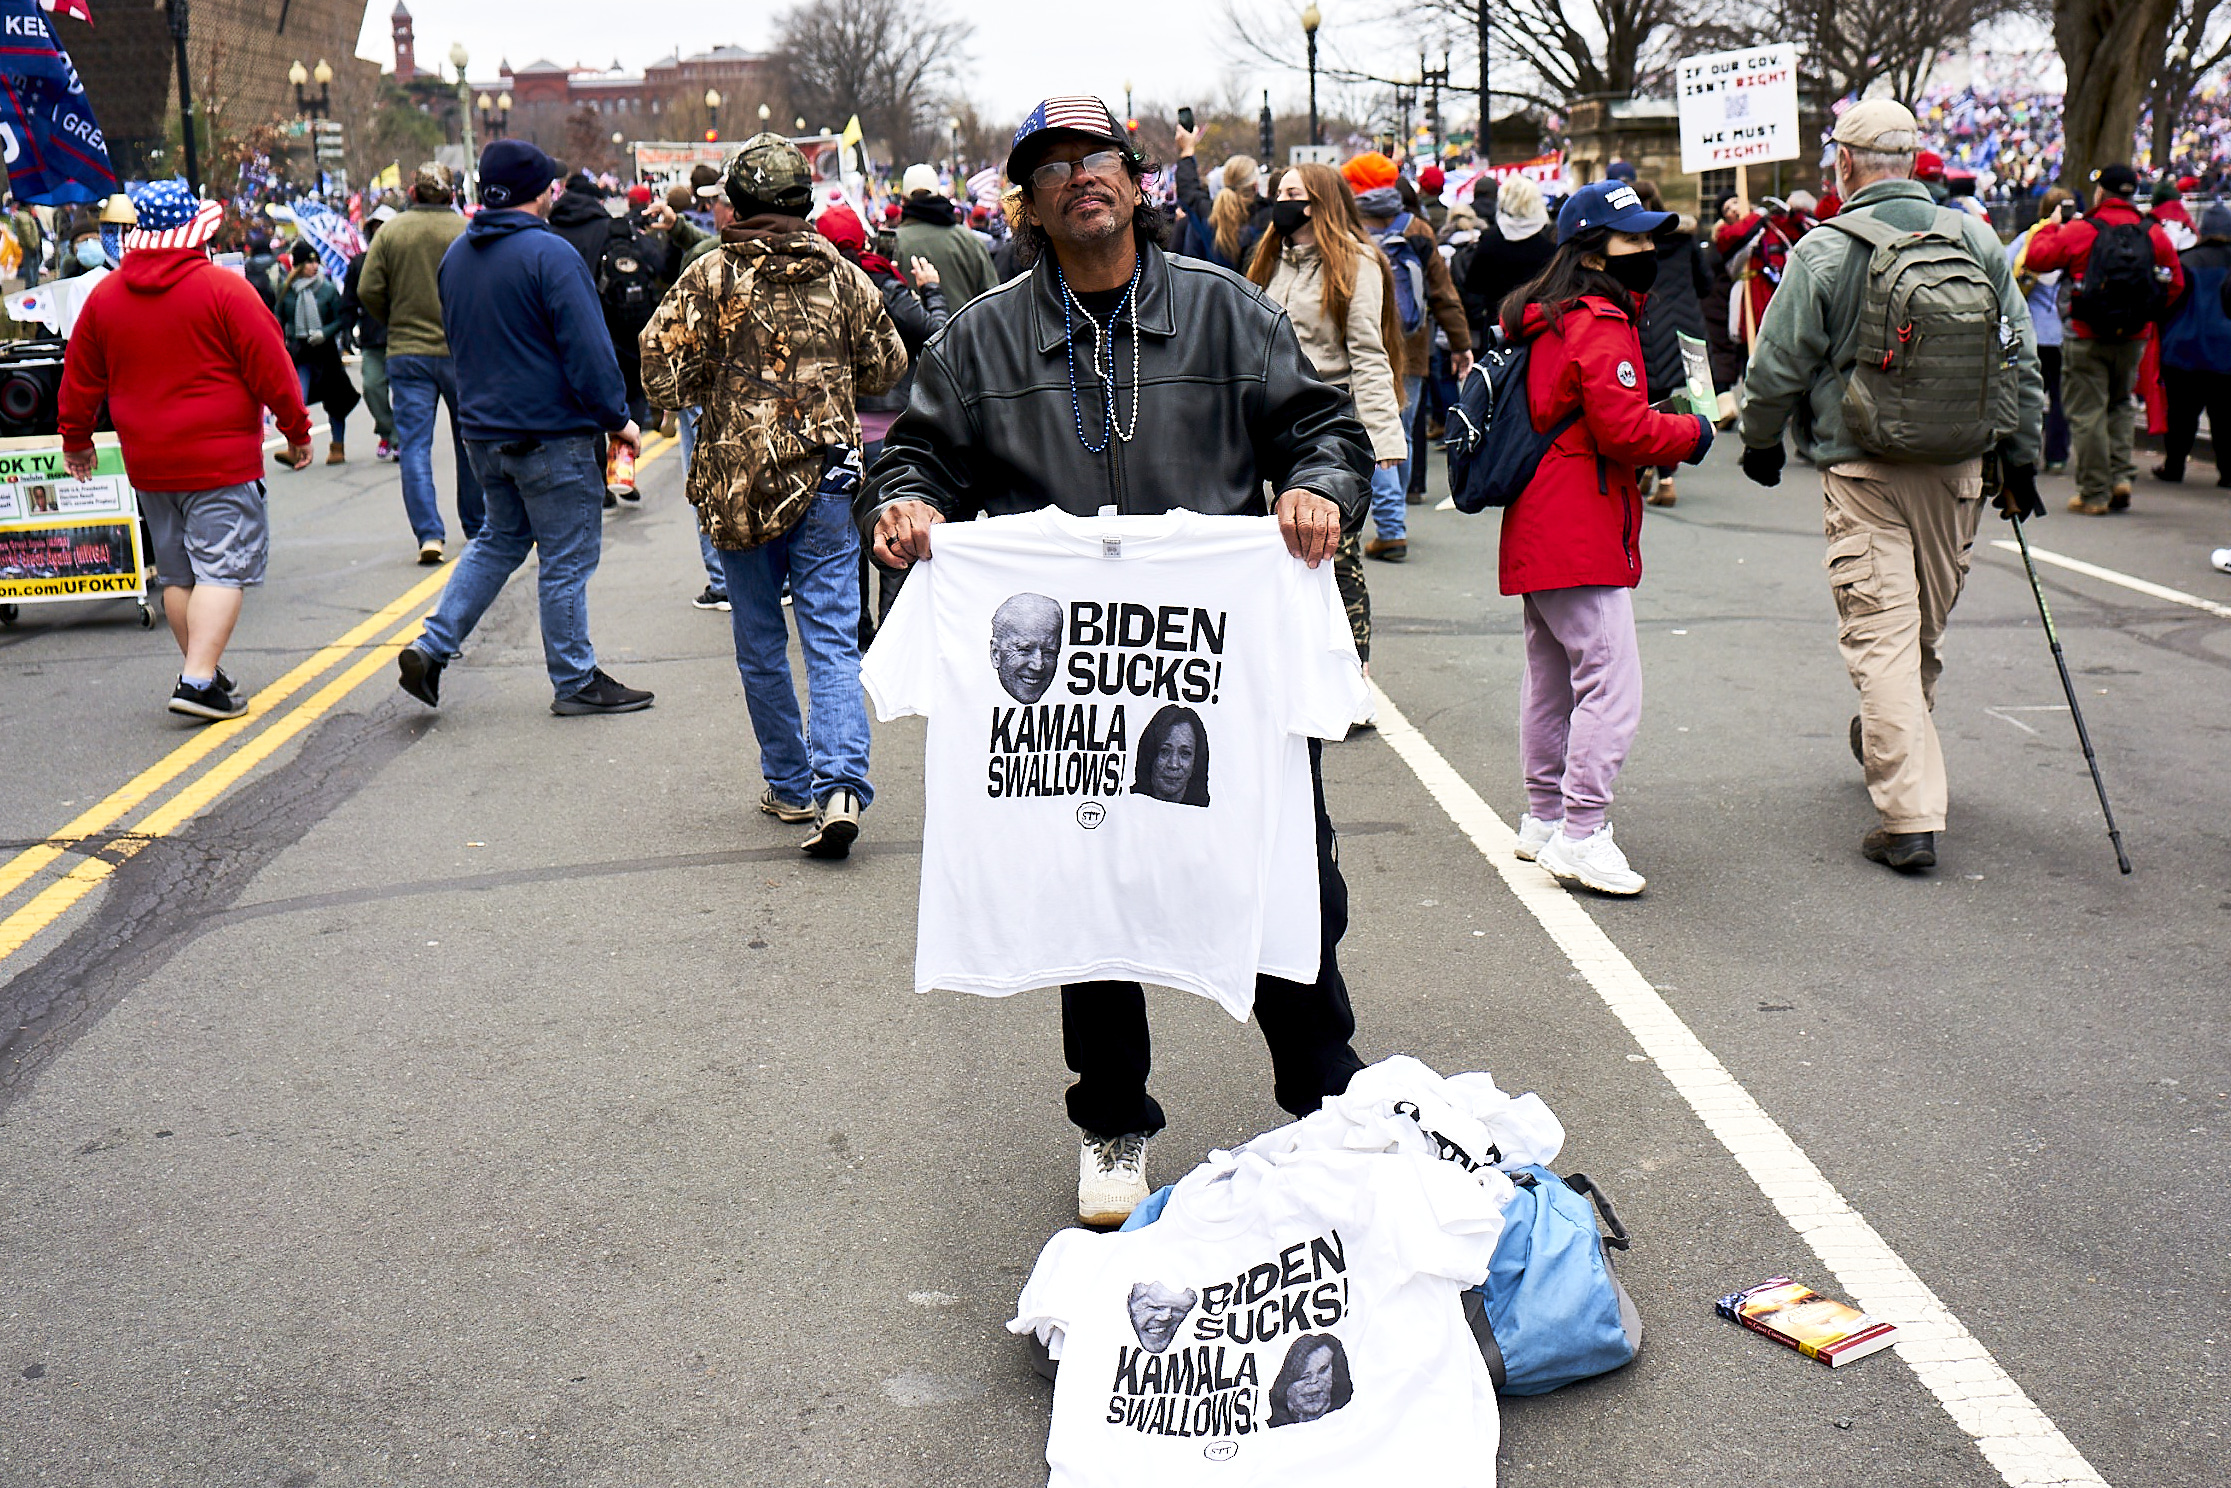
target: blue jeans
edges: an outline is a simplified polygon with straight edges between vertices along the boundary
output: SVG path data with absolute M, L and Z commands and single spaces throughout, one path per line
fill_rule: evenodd
M 728 580 L 718 555 L 700 520 L 697 530 L 697 536 L 710 590 L 717 596 L 726 598 L 728 591 Z M 692 459 L 701 410 L 695 406 L 678 409 L 679 439 L 685 479 Z
M 860 676 L 858 566 L 861 542 L 846 497 L 817 495 L 801 522 L 785 535 L 749 551 L 715 550 L 726 572 L 738 666 L 760 751 L 762 774 L 778 796 L 792 802 L 823 801 L 837 788 L 851 789 L 865 807 L 874 797 L 867 778 L 871 732 Z M 788 660 L 788 633 L 780 597 L 787 577 L 804 657 L 811 719 L 810 737 L 803 725 Z
M 406 513 L 415 536 L 420 542 L 445 540 L 446 532 L 435 487 L 431 456 L 437 400 L 447 404 L 455 452 L 458 515 L 463 536 L 468 542 L 481 533 L 485 511 L 483 488 L 471 464 L 457 421 L 457 389 L 452 358 L 405 354 L 387 356 L 386 367 Z
M 1371 480 L 1371 513 L 1378 537 L 1382 541 L 1406 540 L 1406 494 L 1410 459 L 1390 468 L 1374 467 Z M 1402 423 L 1407 438 L 1412 432 L 1411 423 L 1416 411 L 1423 379 L 1417 376 L 1406 376 L 1403 380 L 1403 404 Z M 1413 442 L 1411 460 L 1417 456 Z
M 466 450 L 488 507 L 479 539 L 465 549 L 416 647 L 445 662 L 458 656 L 462 645 L 532 547 L 538 551 L 540 616 L 546 664 L 556 697 L 577 693 L 591 681 L 597 663 L 588 633 L 586 587 L 600 560 L 604 488 L 595 435 L 566 435 L 546 437 L 527 453 L 505 453 L 505 442 L 471 440 Z

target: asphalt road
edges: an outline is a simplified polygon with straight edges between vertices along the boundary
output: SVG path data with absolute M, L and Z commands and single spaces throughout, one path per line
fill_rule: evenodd
M 645 715 L 552 718 L 528 584 L 513 583 L 431 713 L 394 691 L 384 653 L 243 780 L 136 853 L 100 835 L 0 902 L 5 917 L 91 855 L 122 863 L 0 965 L 0 1484 L 1021 1485 L 1039 1482 L 1050 1393 L 1001 1326 L 1041 1244 L 1072 1212 L 1075 1148 L 1051 995 L 996 1002 L 908 991 L 920 837 L 919 725 L 878 728 L 876 805 L 849 864 L 811 863 L 754 803 L 761 782 L 723 617 L 689 608 L 702 579 L 672 457 L 647 465 L 645 506 L 612 517 L 591 614 L 606 669 L 659 695 Z M 1953 626 L 1938 714 L 1956 794 L 1940 870 L 1909 881 L 1859 859 L 1869 809 L 1843 735 L 1854 702 L 1835 652 L 1810 471 L 1767 493 L 1739 481 L 1727 450 L 1645 525 L 1645 722 L 1613 815 L 1649 894 L 1584 907 L 1672 1009 L 2110 1484 L 2225 1482 L 2231 1185 L 2226 1182 L 2231 620 L 2051 567 L 2045 573 L 2137 872 L 2117 876 L 2019 563 L 1986 545 Z M 1597 1176 L 1637 1238 L 1623 1269 L 1649 1330 L 1629 1370 L 1543 1399 L 1505 1402 L 1504 1484 L 1999 1484 L 2003 1477 L 1896 1353 L 1831 1373 L 1714 1318 L 1712 1298 L 1781 1271 L 1826 1284 L 1819 1261 L 1382 736 L 1361 733 L 1325 756 L 1355 917 L 1343 954 L 1368 1058 L 1399 1052 L 1543 1093 L 1571 1133 L 1560 1167 Z M 162 710 L 176 653 L 120 605 L 34 608 L 0 642 L 8 721 L 0 833 L 12 858 L 194 736 Z M 1492 520 L 1422 510 L 1406 567 L 1373 566 L 1377 682 L 1471 788 L 1515 822 L 1518 605 L 1495 594 Z M 393 470 L 363 462 L 273 477 L 274 562 L 227 665 L 256 688 L 417 583 Z M 1259 1039 L 1199 998 L 1159 994 L 1157 1089 L 1174 1122 L 1151 1156 L 1156 1181 L 1278 1120 Z M 2105 522 L 2056 515 L 2033 530 L 2038 546 L 2231 604 L 2204 551 L 2231 538 L 2231 502 L 2142 484 L 2136 515 Z

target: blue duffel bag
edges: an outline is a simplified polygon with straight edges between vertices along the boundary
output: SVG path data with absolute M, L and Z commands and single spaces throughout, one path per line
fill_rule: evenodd
M 1642 1337 L 1641 1318 L 1611 1265 L 1610 1249 L 1626 1250 L 1629 1238 L 1606 1197 L 1583 1173 L 1562 1178 L 1537 1164 L 1509 1173 L 1518 1190 L 1504 1209 L 1504 1228 L 1484 1284 L 1463 1294 L 1465 1312 L 1499 1394 L 1536 1395 L 1621 1367 L 1634 1358 Z M 1598 1210 L 1609 1235 L 1598 1229 Z
M 1504 1225 L 1485 1284 L 1461 1294 L 1465 1315 L 1498 1393 L 1517 1396 L 1541 1394 L 1619 1368 L 1634 1359 L 1642 1338 L 1641 1317 L 1612 1267 L 1609 1250 L 1627 1250 L 1630 1239 L 1606 1196 L 1584 1173 L 1562 1178 L 1542 1166 L 1533 1165 L 1507 1173 L 1517 1190 L 1503 1210 Z M 1128 1232 L 1157 1221 L 1168 1201 L 1172 1186 L 1163 1186 L 1139 1204 L 1121 1228 Z M 1598 1211 L 1609 1234 L 1598 1228 Z

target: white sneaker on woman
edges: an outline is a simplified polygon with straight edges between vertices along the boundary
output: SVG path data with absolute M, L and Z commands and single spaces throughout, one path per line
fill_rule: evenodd
M 1098 1229 L 1121 1225 L 1149 1192 L 1143 1167 L 1148 1137 L 1140 1132 L 1101 1139 L 1088 1133 L 1081 1147 L 1078 1193 L 1078 1222 Z
M 1529 814 L 1522 815 L 1518 824 L 1515 856 L 1523 861 L 1536 861 L 1539 852 L 1558 832 L 1562 825 L 1561 820 L 1544 820 Z
M 1538 851 L 1537 863 L 1561 882 L 1578 884 L 1601 893 L 1624 896 L 1639 894 L 1647 884 L 1643 876 L 1633 871 L 1613 839 L 1613 829 L 1607 822 L 1591 835 L 1576 842 L 1568 836 L 1563 828 Z

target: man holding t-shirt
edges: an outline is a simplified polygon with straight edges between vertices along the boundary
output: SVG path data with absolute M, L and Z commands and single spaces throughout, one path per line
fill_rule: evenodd
M 1290 551 L 1313 567 L 1332 558 L 1344 517 L 1361 514 L 1373 458 L 1346 394 L 1317 378 L 1283 313 L 1247 282 L 1198 260 L 1166 258 L 1158 245 L 1163 219 L 1139 190 L 1146 164 L 1101 100 L 1073 95 L 1044 100 L 1018 129 L 1007 164 L 1010 209 L 1033 270 L 973 300 L 921 356 L 911 399 L 863 488 L 856 513 L 877 561 L 897 569 L 932 556 L 936 523 L 1056 507 L 1086 517 L 1111 504 L 1124 514 L 1275 515 Z M 1068 1114 L 1086 1135 L 1080 1155 L 1079 1219 L 1088 1224 L 1119 1224 L 1146 1194 L 1144 1148 L 1165 1118 L 1145 1087 L 1152 1060 L 1143 991 L 1135 982 L 1090 982 L 1062 988 L 1065 1058 L 1078 1079 L 1068 1092 Z M 1349 1044 L 1355 1023 L 1335 954 L 1348 911 L 1323 798 L 1319 746 L 1311 740 L 1323 954 L 1315 984 L 1260 977 L 1254 1007 L 1272 1057 L 1277 1102 L 1299 1116 L 1340 1091 L 1363 1064 Z M 1010 693 L 1020 698 L 1046 668 L 1030 651 L 1035 618 L 1026 605 L 1004 618 L 992 656 Z

